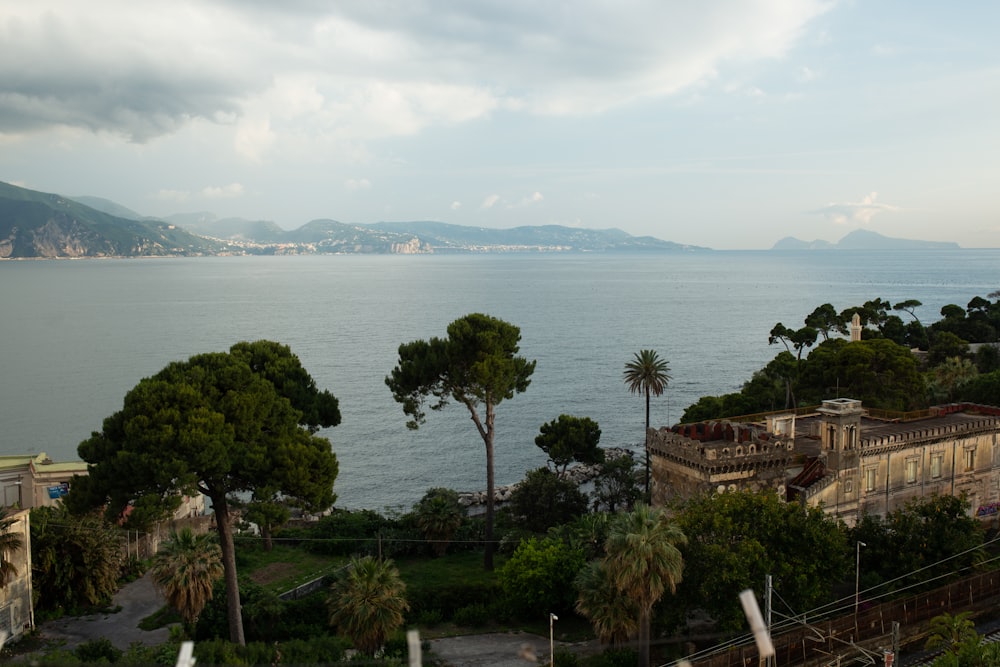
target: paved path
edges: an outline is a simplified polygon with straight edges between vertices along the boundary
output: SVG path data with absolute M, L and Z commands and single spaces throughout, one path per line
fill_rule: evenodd
M 166 642 L 170 635 L 167 628 L 145 631 L 138 628 L 138 623 L 161 608 L 165 603 L 164 598 L 154 587 L 148 573 L 141 578 L 122 587 L 113 597 L 111 608 L 121 605 L 121 611 L 114 613 L 106 613 L 77 617 L 65 617 L 41 624 L 38 628 L 41 640 L 64 641 L 64 648 L 72 650 L 82 643 L 103 637 L 109 639 L 115 647 L 124 650 L 135 641 L 149 646 Z
M 527 667 L 536 662 L 544 664 L 549 661 L 550 644 L 548 638 L 522 632 L 513 632 L 451 637 L 430 640 L 430 652 L 452 667 Z M 567 648 L 574 652 L 590 653 L 594 651 L 594 643 L 572 644 L 556 641 L 555 648 Z

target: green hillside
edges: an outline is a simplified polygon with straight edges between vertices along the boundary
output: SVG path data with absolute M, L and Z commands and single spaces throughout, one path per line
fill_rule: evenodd
M 163 256 L 216 254 L 225 250 L 225 245 L 204 239 L 166 222 L 128 219 L 108 214 L 61 195 L 34 191 L 0 182 L 0 258 L 55 258 Z

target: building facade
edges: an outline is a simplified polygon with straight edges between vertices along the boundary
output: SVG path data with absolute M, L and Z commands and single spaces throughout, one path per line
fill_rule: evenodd
M 0 587 L 0 646 L 9 641 L 15 641 L 34 627 L 31 578 L 30 535 L 29 510 L 21 510 L 5 515 L 11 522 L 6 532 L 20 536 L 21 547 L 12 552 L 0 553 L 0 558 L 14 566 L 14 571 Z
M 783 497 L 818 507 L 852 525 L 865 513 L 883 516 L 904 506 L 910 500 L 935 494 L 965 495 L 971 504 L 971 512 L 980 518 L 995 515 L 1000 507 L 1000 408 L 967 404 L 940 406 L 911 417 L 869 413 L 856 399 L 832 399 L 814 409 L 802 412 L 775 413 L 752 421 L 719 421 L 680 425 L 670 429 L 649 430 L 646 445 L 651 457 L 653 503 L 660 504 L 706 492 L 772 489 Z

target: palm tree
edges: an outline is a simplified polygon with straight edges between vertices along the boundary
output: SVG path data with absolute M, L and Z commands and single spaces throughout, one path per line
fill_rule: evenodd
M 170 537 L 153 558 L 151 573 L 154 584 L 163 592 L 168 604 L 179 612 L 186 623 L 193 624 L 213 594 L 213 584 L 223 576 L 223 569 L 221 548 L 213 536 L 209 534 L 194 534 L 190 528 L 184 528 L 179 532 L 171 530 Z
M 455 533 L 462 524 L 465 516 L 465 509 L 459 502 L 458 493 L 452 490 L 443 488 L 433 488 L 428 491 L 415 508 L 416 521 L 419 528 L 427 539 L 431 541 L 433 552 L 438 556 L 443 556 L 446 552 L 449 543 Z
M 660 358 L 655 350 L 641 350 L 625 365 L 624 380 L 630 392 L 644 394 L 646 403 L 646 417 L 645 424 L 647 432 L 650 426 L 650 395 L 661 396 L 667 388 L 670 379 L 668 361 Z M 645 455 L 645 493 L 648 501 L 650 490 L 650 462 L 648 448 Z
M 5 587 L 11 578 L 17 575 L 18 570 L 9 556 L 23 547 L 23 537 L 19 534 L 10 531 L 11 527 L 15 524 L 17 520 L 9 515 L 0 520 L 0 588 Z
M 352 559 L 345 573 L 332 584 L 327 601 L 330 625 L 338 632 L 348 637 L 359 652 L 373 657 L 384 644 L 388 636 L 403 624 L 405 612 L 410 609 L 405 597 L 405 585 L 391 560 L 381 561 L 367 556 Z
M 602 643 L 620 647 L 637 634 L 639 612 L 634 600 L 626 595 L 622 595 L 608 578 L 607 568 L 602 560 L 596 560 L 591 562 L 580 571 L 575 582 L 578 593 L 576 611 L 589 619 L 598 638 Z
M 653 509 L 646 505 L 638 505 L 633 511 L 619 516 L 608 537 L 604 562 L 609 579 L 621 594 L 633 600 L 639 612 L 639 667 L 649 666 L 650 623 L 653 606 L 667 590 L 674 593 L 682 575 L 683 559 L 677 545 L 686 543 L 686 537 L 678 526 L 670 521 L 663 510 Z
M 942 648 L 952 653 L 957 653 L 961 645 L 973 638 L 978 638 L 974 623 L 970 620 L 971 612 L 967 611 L 954 615 L 946 612 L 931 619 L 929 627 L 929 635 L 924 648 L 930 650 Z

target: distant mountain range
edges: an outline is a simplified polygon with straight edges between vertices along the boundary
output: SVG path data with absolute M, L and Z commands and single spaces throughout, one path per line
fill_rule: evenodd
M 771 249 L 775 250 L 889 250 L 920 249 L 957 249 L 961 247 L 955 242 L 942 242 L 911 240 L 887 237 L 869 230 L 858 229 L 848 234 L 837 243 L 831 243 L 823 240 L 803 241 L 793 237 L 787 237 L 777 242 Z
M 647 236 L 635 237 L 617 229 L 591 230 L 552 225 L 519 227 L 506 230 L 464 226 L 425 221 L 376 223 L 370 225 L 350 224 L 327 219 L 314 220 L 294 230 L 284 230 L 269 220 L 219 219 L 211 213 L 179 214 L 162 219 L 143 216 L 110 200 L 84 196 L 72 197 L 29 190 L 0 182 L 0 258 L 39 258 L 178 256 L 253 254 L 375 253 L 390 254 L 499 252 L 669 252 L 710 250 L 705 248 L 674 243 Z
M 525 252 L 570 253 L 605 252 L 704 252 L 710 248 L 680 244 L 647 236 L 635 237 L 617 229 L 592 230 L 552 225 L 497 229 L 456 225 L 430 221 L 384 222 L 366 225 L 345 223 L 329 219 L 313 220 L 294 230 L 285 230 L 271 221 L 221 218 L 206 212 L 173 215 L 162 219 L 144 216 L 110 200 L 85 196 L 72 197 L 35 191 L 0 182 L 0 259 L 225 255 L 252 254 L 378 253 L 383 254 Z M 773 250 L 843 249 L 954 249 L 958 244 L 895 239 L 859 229 L 835 244 L 823 241 L 806 242 L 788 236 L 774 245 Z

